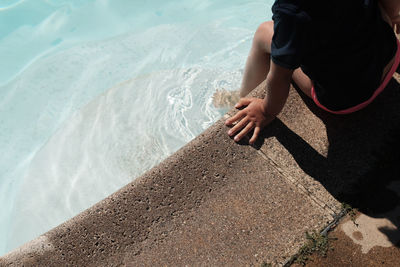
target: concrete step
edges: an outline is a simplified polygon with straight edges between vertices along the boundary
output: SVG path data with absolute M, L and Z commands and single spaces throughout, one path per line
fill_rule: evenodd
M 59 266 L 66 265 L 89 266 L 139 266 L 158 265 L 189 266 L 252 265 L 266 262 L 281 266 L 304 244 L 306 231 L 320 230 L 333 219 L 332 215 L 340 210 L 341 202 L 345 201 L 351 205 L 358 200 L 354 197 L 363 178 L 374 166 L 377 156 L 382 153 L 391 131 L 400 124 L 399 104 L 400 96 L 399 83 L 393 80 L 381 96 L 365 110 L 346 116 L 334 116 L 316 109 L 311 102 L 292 88 L 288 102 L 280 117 L 264 130 L 257 144 L 250 146 L 244 141 L 238 144 L 227 136 L 223 118 L 169 158 L 133 182 L 82 213 L 30 242 L 0 258 L 0 266 Z M 262 97 L 264 85 L 260 85 L 252 94 Z

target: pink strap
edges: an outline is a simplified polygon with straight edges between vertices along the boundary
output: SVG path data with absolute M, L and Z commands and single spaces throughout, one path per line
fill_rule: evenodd
M 398 39 L 397 41 L 397 49 L 395 57 L 395 60 L 390 70 L 386 75 L 382 83 L 379 87 L 369 99 L 362 103 L 353 107 L 343 110 L 338 111 L 334 111 L 330 110 L 322 105 L 318 100 L 315 92 L 314 85 L 311 89 L 311 94 L 313 99 L 317 106 L 318 106 L 326 111 L 327 111 L 334 114 L 347 114 L 355 112 L 364 108 L 372 102 L 384 89 L 389 82 L 400 63 L 400 43 Z

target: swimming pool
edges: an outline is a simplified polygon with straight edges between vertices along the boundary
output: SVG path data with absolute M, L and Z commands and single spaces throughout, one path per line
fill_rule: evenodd
M 254 31 L 259 23 L 270 18 L 271 1 L 240 1 L 172 0 L 168 1 L 96 0 L 7 0 L 1 2 L 0 11 L 0 136 L 0 255 L 41 234 L 92 205 L 129 182 L 174 152 L 215 122 L 225 112 L 212 107 L 212 96 L 216 89 L 237 90 Z

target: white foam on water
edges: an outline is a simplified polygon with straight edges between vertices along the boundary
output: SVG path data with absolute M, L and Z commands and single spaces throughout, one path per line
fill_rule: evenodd
M 212 106 L 212 94 L 218 89 L 237 90 L 255 27 L 268 15 L 268 8 L 263 1 L 248 3 L 244 1 L 227 2 L 194 1 L 155 1 L 141 5 L 128 0 L 66 1 L 36 1 L 35 7 L 33 1 L 7 2 L 8 10 L 40 10 L 29 15 L 42 14 L 42 19 L 33 18 L 34 23 L 28 24 L 8 19 L 0 14 L 0 22 L 7 21 L 12 29 L 0 28 L 0 55 L 8 55 L 0 64 L 1 69 L 8 67 L 8 76 L 0 76 L 0 120 L 0 201 L 0 255 L 43 233 L 119 189 L 187 143 L 217 120 L 224 113 Z M 22 51 L 17 58 L 10 53 L 12 47 Z M 32 49 L 24 50 L 31 41 Z M 92 19 L 86 18 L 90 9 Z M 25 35 L 27 43 L 22 42 Z

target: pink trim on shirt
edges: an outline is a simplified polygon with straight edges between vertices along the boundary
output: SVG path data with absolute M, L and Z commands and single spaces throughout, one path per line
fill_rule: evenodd
M 338 111 L 334 111 L 330 110 L 321 104 L 318 100 L 315 92 L 314 85 L 311 89 L 311 94 L 313 99 L 317 106 L 318 106 L 326 111 L 327 111 L 334 114 L 347 114 L 355 112 L 364 108 L 372 102 L 384 89 L 389 82 L 397 68 L 400 62 L 400 43 L 398 39 L 397 41 L 397 49 L 395 57 L 395 60 L 391 68 L 387 74 L 386 75 L 382 83 L 370 98 L 364 102 L 353 107 Z

